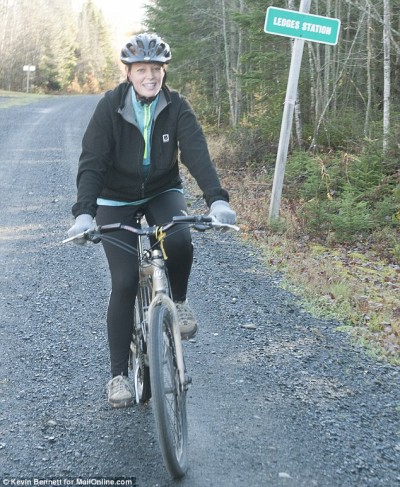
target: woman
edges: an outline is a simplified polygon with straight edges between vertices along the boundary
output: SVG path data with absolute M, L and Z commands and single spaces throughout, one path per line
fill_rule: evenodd
M 94 216 L 98 225 L 120 222 L 135 226 L 135 215 L 141 210 L 150 225 L 162 224 L 187 211 L 178 166 L 178 147 L 181 160 L 196 180 L 210 209 L 210 215 L 224 223 L 235 223 L 236 213 L 230 208 L 228 193 L 222 188 L 209 154 L 205 138 L 191 107 L 181 95 L 166 86 L 166 65 L 171 59 L 170 47 L 156 34 L 143 33 L 132 37 L 121 52 L 121 60 L 125 65 L 127 80 L 105 94 L 97 106 L 84 135 L 77 177 L 77 202 L 71 209 L 76 221 L 67 234 L 73 236 L 93 227 Z M 127 379 L 129 350 L 132 328 L 133 307 L 138 283 L 138 265 L 130 254 L 107 242 L 103 243 L 111 274 L 112 288 L 107 315 L 107 322 L 112 378 L 107 385 L 108 401 L 112 407 L 124 407 L 133 404 L 133 392 Z M 186 229 L 170 236 L 164 241 L 168 258 L 167 263 L 173 298 L 177 305 L 182 338 L 193 337 L 197 330 L 196 320 L 186 300 L 186 296 L 193 255 L 190 230 Z M 134 246 L 135 236 L 122 231 L 112 235 Z

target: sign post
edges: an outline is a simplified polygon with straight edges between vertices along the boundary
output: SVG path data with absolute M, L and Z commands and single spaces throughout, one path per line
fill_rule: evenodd
M 299 12 L 272 7 L 267 9 L 264 31 L 268 33 L 295 38 L 292 50 L 292 55 L 281 127 L 280 137 L 277 155 L 269 214 L 269 221 L 278 220 L 286 162 L 290 139 L 299 78 L 304 45 L 305 40 L 330 44 L 336 44 L 338 39 L 340 23 L 339 19 L 334 19 L 308 14 L 310 8 L 311 0 L 301 0 Z
M 27 77 L 26 92 L 29 93 L 29 86 L 30 76 L 30 72 L 34 72 L 36 70 L 36 66 L 32 65 L 24 65 L 23 67 L 23 71 L 27 72 Z

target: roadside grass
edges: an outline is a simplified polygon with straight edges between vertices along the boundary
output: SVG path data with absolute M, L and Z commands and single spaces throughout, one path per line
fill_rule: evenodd
M 313 240 L 310 236 L 302 234 L 301 228 L 290 210 L 283 201 L 280 220 L 272 225 L 268 225 L 268 214 L 270 198 L 270 184 L 265 182 L 265 174 L 249 170 L 238 171 L 220 170 L 224 185 L 230 192 L 232 205 L 238 213 L 238 222 L 242 231 L 243 238 L 262 249 L 266 264 L 271 270 L 278 271 L 283 274 L 283 284 L 300 298 L 304 307 L 315 316 L 335 319 L 342 323 L 337 330 L 347 332 L 373 355 L 400 366 L 400 266 L 396 263 L 388 261 L 378 249 L 372 250 L 366 242 L 358 242 L 354 245 L 336 244 L 329 246 Z
M 39 101 L 44 98 L 45 98 L 51 95 L 35 94 L 30 93 L 14 92 L 10 91 L 0 90 L 0 109 L 8 108 L 14 106 L 25 105 L 33 103 Z

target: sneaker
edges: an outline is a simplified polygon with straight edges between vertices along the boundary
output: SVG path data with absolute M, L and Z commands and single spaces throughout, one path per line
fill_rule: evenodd
M 178 315 L 179 321 L 179 326 L 182 339 L 188 339 L 192 338 L 196 335 L 198 327 L 196 319 L 186 299 L 185 301 L 175 303 Z
M 120 408 L 127 407 L 133 405 L 134 400 L 133 397 L 133 391 L 127 377 L 120 375 L 110 380 L 107 385 L 108 401 L 112 408 Z

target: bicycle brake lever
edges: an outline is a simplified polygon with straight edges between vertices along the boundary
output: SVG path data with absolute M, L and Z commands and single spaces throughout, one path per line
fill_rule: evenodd
M 85 238 L 85 232 L 83 232 L 81 233 L 71 237 L 69 237 L 63 240 L 62 241 L 63 244 L 66 243 L 79 239 Z
M 195 223 L 193 226 L 194 229 L 201 232 L 205 232 L 206 230 L 210 229 L 211 225 L 210 223 Z
M 213 221 L 212 226 L 213 227 L 218 230 L 222 231 L 226 231 L 231 230 L 240 231 L 240 227 L 239 227 L 235 225 L 223 223 L 220 223 L 216 221 Z

